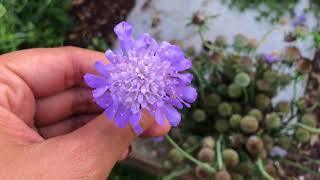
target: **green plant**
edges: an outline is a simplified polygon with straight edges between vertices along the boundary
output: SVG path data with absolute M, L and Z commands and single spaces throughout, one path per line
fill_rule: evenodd
M 0 53 L 4 53 L 24 48 L 41 47 L 49 47 L 62 45 L 65 39 L 66 33 L 69 28 L 71 23 L 68 11 L 71 1 L 69 0 L 45 0 L 40 3 L 36 0 L 0 0 L 1 5 L 6 9 L 6 13 L 0 18 Z

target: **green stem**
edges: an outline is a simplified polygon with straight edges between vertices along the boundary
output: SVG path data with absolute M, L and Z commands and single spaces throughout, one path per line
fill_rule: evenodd
M 306 111 L 308 112 L 311 112 L 315 110 L 316 108 L 320 106 L 319 102 L 315 102 L 309 109 L 308 107 Z
M 179 176 L 180 176 L 189 172 L 191 169 L 190 167 L 186 167 L 186 168 L 181 169 L 173 171 L 173 172 L 168 175 L 162 178 L 164 179 L 161 180 L 172 180 Z
M 264 177 L 268 180 L 275 180 L 272 176 L 268 174 L 268 173 L 265 169 L 262 161 L 261 158 L 258 158 L 257 162 L 256 163 L 259 169 L 259 170 Z
M 306 172 L 315 176 L 316 176 L 320 177 L 320 173 L 312 170 L 306 167 L 292 161 L 285 159 L 281 159 L 280 162 L 289 166 L 291 166 Z
M 221 149 L 222 135 L 220 135 L 217 142 L 216 147 L 217 158 L 218 168 L 220 170 L 222 170 L 224 166 L 223 159 L 222 161 Z
M 179 146 L 179 145 L 175 143 L 173 139 L 168 135 L 165 135 L 166 140 L 176 149 L 187 159 L 194 163 L 195 164 L 199 166 L 207 168 L 210 172 L 216 172 L 216 169 L 212 167 L 207 165 L 207 164 L 200 161 L 195 158 L 191 155 L 186 152 L 180 147 Z
M 193 67 L 192 65 L 192 69 L 191 69 L 194 75 L 195 75 L 199 82 L 199 91 L 200 97 L 202 101 L 202 102 L 206 102 L 206 100 L 204 90 L 205 86 L 205 82 L 199 72 L 194 65 Z
M 249 100 L 248 93 L 246 88 L 243 88 L 244 98 L 245 104 L 247 104 Z
M 320 134 L 320 128 L 314 128 L 301 123 L 297 123 L 298 126 L 306 130 L 307 130 L 312 133 L 319 134 Z

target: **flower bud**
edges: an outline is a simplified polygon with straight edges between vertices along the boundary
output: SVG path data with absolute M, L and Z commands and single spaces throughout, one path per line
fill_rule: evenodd
M 193 111 L 192 117 L 194 121 L 199 122 L 203 122 L 206 118 L 206 113 L 201 109 L 197 109 Z
M 261 111 L 258 109 L 251 109 L 248 114 L 251 116 L 255 117 L 258 121 L 261 121 L 263 119 L 263 115 Z
M 215 154 L 214 150 L 210 148 L 205 147 L 203 148 L 198 152 L 198 156 L 197 156 L 200 161 L 204 162 L 211 163 L 213 162 L 215 158 Z
M 268 92 L 271 91 L 271 85 L 269 81 L 268 83 L 268 81 L 264 79 L 261 79 L 257 81 L 256 85 L 258 89 L 259 90 L 264 92 Z
M 221 101 L 221 97 L 218 95 L 214 93 L 213 93 L 209 95 L 208 98 L 208 105 L 210 106 L 214 106 L 214 107 L 219 105 Z
M 239 156 L 237 152 L 235 150 L 231 149 L 225 149 L 224 151 L 223 149 L 222 155 L 223 161 L 228 168 L 231 168 L 236 166 L 237 164 L 238 166 L 239 160 Z
M 184 160 L 184 156 L 176 149 L 174 148 L 169 151 L 169 156 L 170 160 L 177 164 L 182 162 Z
M 231 180 L 231 175 L 225 170 L 224 170 L 217 172 L 215 175 L 215 180 Z
M 271 83 L 273 83 L 278 80 L 277 72 L 273 70 L 268 70 L 264 72 L 263 77 L 264 79 Z
M 250 76 L 246 73 L 244 72 L 240 72 L 242 73 L 238 73 L 235 77 L 234 82 L 241 87 L 245 88 L 246 87 L 250 84 L 251 80 Z
M 229 129 L 229 125 L 227 120 L 223 119 L 218 119 L 220 120 L 216 120 L 215 124 L 215 128 L 217 131 L 221 133 L 225 132 Z
M 236 114 L 241 114 L 242 112 L 242 107 L 239 103 L 233 102 L 231 103 L 230 103 L 232 108 L 232 112 Z
M 233 46 L 237 49 L 241 49 L 247 46 L 248 42 L 248 41 L 247 37 L 240 33 L 236 34 L 234 37 Z
M 197 11 L 193 14 L 192 18 L 192 22 L 194 25 L 198 25 L 200 26 L 204 24 L 205 22 L 206 17 L 205 16 L 202 12 L 198 11 Z
M 292 144 L 292 138 L 288 136 L 284 135 L 282 136 L 280 136 L 278 140 L 278 144 L 281 148 L 286 149 L 290 148 Z
M 249 38 L 248 41 L 247 47 L 251 49 L 256 49 L 258 45 L 258 42 L 256 38 Z
M 232 134 L 231 134 L 229 138 L 231 146 L 234 148 L 238 148 L 242 146 L 243 145 L 245 141 L 245 137 L 240 133 L 234 133 Z
M 229 97 L 233 98 L 237 98 L 241 96 L 242 92 L 242 90 L 241 86 L 238 85 L 234 83 L 233 83 L 229 85 L 228 88 L 228 93 Z
M 309 141 L 311 135 L 310 134 L 307 130 L 300 128 L 297 130 L 296 129 L 295 135 L 296 139 L 300 142 L 304 143 Z
M 217 47 L 221 47 L 222 48 L 226 46 L 227 42 L 226 37 L 222 35 L 218 35 L 220 36 L 217 36 L 214 42 L 214 43 Z
M 308 126 L 315 128 L 317 125 L 317 119 L 315 115 L 311 113 L 309 113 L 304 115 L 303 115 L 301 119 L 301 123 L 302 123 Z
M 215 141 L 213 137 L 211 136 L 207 136 L 203 138 L 202 143 L 202 147 L 205 148 L 205 147 L 213 149 L 215 146 Z
M 281 113 L 282 115 L 286 115 L 290 113 L 291 109 L 290 104 L 288 101 L 280 101 L 276 106 L 275 108 L 277 112 Z
M 269 113 L 271 114 L 267 114 L 265 122 L 265 125 L 267 129 L 275 129 L 280 127 L 281 125 L 281 120 L 278 114 L 276 113 Z
M 310 60 L 304 59 L 302 59 L 298 61 L 297 70 L 299 73 L 306 74 L 310 73 L 312 70 L 312 64 Z
M 246 116 L 242 118 L 240 124 L 241 130 L 246 133 L 253 133 L 257 131 L 259 127 L 259 124 L 256 118 L 252 116 Z
M 223 55 L 220 53 L 214 52 L 210 57 L 210 59 L 212 63 L 212 64 L 216 65 L 221 64 L 223 59 Z
M 213 172 L 212 174 L 205 166 L 197 166 L 195 169 L 195 174 L 198 179 L 203 179 L 203 180 L 207 179 L 212 176 L 213 176 Z M 209 164 L 206 165 L 210 166 Z
M 240 127 L 240 123 L 242 118 L 239 114 L 234 114 L 234 116 L 233 114 L 229 120 L 229 123 L 232 128 L 237 129 Z
M 230 116 L 232 113 L 232 106 L 228 103 L 225 102 L 221 103 L 218 107 L 218 111 L 219 115 L 223 116 L 224 117 Z
M 267 96 L 263 94 L 259 94 L 256 96 L 255 103 L 258 109 L 263 110 L 267 109 L 270 106 L 271 102 L 270 98 Z
M 263 151 L 264 147 L 263 141 L 259 138 L 261 137 L 255 136 L 250 136 L 248 140 L 247 139 L 246 148 L 250 154 L 251 153 L 253 155 L 257 155 L 261 152 Z

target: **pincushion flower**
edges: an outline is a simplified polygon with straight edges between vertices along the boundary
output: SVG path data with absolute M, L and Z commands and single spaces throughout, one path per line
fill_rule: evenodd
M 279 53 L 280 52 L 274 51 L 273 52 L 268 54 L 264 54 L 263 57 L 268 63 L 271 63 L 281 60 L 281 57 Z
M 166 118 L 172 126 L 177 126 L 181 120 L 181 116 L 176 108 L 181 109 L 183 106 L 190 107 L 190 103 L 194 102 L 197 97 L 197 91 L 190 85 L 193 77 L 192 74 L 185 73 L 192 65 L 190 60 L 186 59 L 182 50 L 177 46 L 163 41 L 160 46 L 155 40 L 146 33 L 135 39 L 132 37 L 132 26 L 126 22 L 122 22 L 115 26 L 114 30 L 119 40 L 120 48 L 115 51 L 107 50 L 105 53 L 106 58 L 112 63 L 104 64 L 98 60 L 94 66 L 100 74 L 99 75 L 91 74 L 87 74 L 83 77 L 89 87 L 94 88 L 93 95 L 95 102 L 101 107 L 105 109 L 105 113 L 108 119 L 114 121 L 118 128 L 122 128 L 130 124 L 137 135 L 141 134 L 143 130 L 139 124 L 141 114 L 143 109 L 153 116 L 159 125 L 163 125 Z

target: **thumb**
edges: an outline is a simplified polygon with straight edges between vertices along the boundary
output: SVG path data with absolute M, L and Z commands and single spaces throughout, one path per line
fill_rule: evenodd
M 102 114 L 87 124 L 69 134 L 62 136 L 62 137 L 67 144 L 75 147 L 76 149 L 73 150 L 69 148 L 72 151 L 76 152 L 77 156 L 81 156 L 80 158 L 92 163 L 93 161 L 93 166 L 95 166 L 95 170 L 101 169 L 102 173 L 109 173 L 112 168 L 115 164 L 120 159 L 122 154 L 128 147 L 137 137 L 130 125 L 124 128 L 117 128 L 113 122 L 107 119 L 106 120 L 106 115 Z M 143 129 L 148 129 L 154 122 L 153 118 L 146 112 L 144 111 L 141 118 L 140 123 Z

